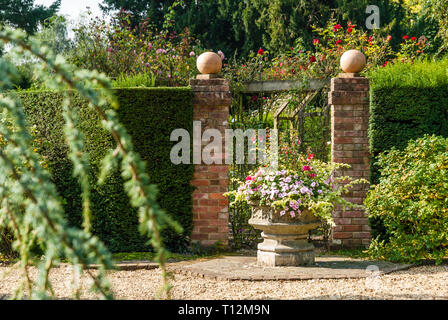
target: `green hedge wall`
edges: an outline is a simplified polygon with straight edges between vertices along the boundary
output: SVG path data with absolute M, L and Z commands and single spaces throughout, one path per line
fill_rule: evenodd
M 192 198 L 193 187 L 189 184 L 193 176 L 193 165 L 173 165 L 170 160 L 170 149 L 176 143 L 170 141 L 170 132 L 177 128 L 185 128 L 192 133 L 193 111 L 192 100 L 193 94 L 190 88 L 128 88 L 113 90 L 120 104 L 117 111 L 119 118 L 130 134 L 136 149 L 147 164 L 148 173 L 152 183 L 157 184 L 159 191 L 159 204 L 184 227 L 182 236 L 167 228 L 162 233 L 165 243 L 170 250 L 179 252 L 185 248 L 193 227 Z M 101 238 L 112 252 L 146 251 L 151 249 L 146 239 L 139 235 L 137 212 L 130 205 L 122 185 L 122 178 L 118 172 L 113 173 L 102 187 L 95 184 L 100 162 L 108 150 L 115 145 L 110 135 L 100 127 L 99 118 L 88 107 L 85 101 L 74 93 L 72 105 L 79 110 L 80 125 L 86 134 L 86 149 L 89 153 L 92 167 L 92 231 Z M 63 133 L 63 119 L 61 112 L 62 94 L 48 91 L 29 91 L 19 93 L 29 124 L 35 126 L 37 139 L 41 141 L 41 153 L 45 158 L 54 181 L 63 200 L 67 217 L 71 224 L 80 226 L 82 219 L 82 209 L 79 184 L 72 176 L 72 166 L 67 156 L 67 147 Z
M 389 67 L 379 69 L 370 75 L 371 80 L 370 101 L 370 122 L 369 127 L 370 151 L 372 156 L 371 167 L 371 184 L 378 184 L 380 177 L 379 169 L 376 163 L 379 154 L 394 148 L 401 150 L 407 146 L 409 140 L 419 138 L 426 134 L 435 134 L 441 136 L 448 137 L 448 76 L 446 70 L 448 70 L 448 59 L 435 62 L 416 62 L 412 64 L 396 64 Z M 387 239 L 381 221 L 371 219 L 372 237 L 381 235 L 383 239 Z

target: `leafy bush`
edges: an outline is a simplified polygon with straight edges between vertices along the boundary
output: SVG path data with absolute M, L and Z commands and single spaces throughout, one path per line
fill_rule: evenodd
M 384 68 L 379 68 L 370 74 L 371 81 L 370 104 L 370 123 L 369 127 L 370 151 L 372 156 L 371 167 L 371 183 L 375 184 L 379 182 L 380 175 L 377 160 L 379 154 L 394 147 L 400 149 L 405 148 L 409 140 L 421 137 L 425 134 L 433 134 L 448 137 L 448 76 L 447 72 L 448 66 L 448 58 L 437 62 L 421 61 L 390 65 Z M 373 237 L 381 236 L 381 240 L 387 240 L 387 235 L 380 219 L 372 218 L 370 222 Z
M 120 106 L 116 111 L 120 121 L 125 126 L 133 141 L 136 150 L 147 164 L 150 183 L 158 185 L 159 191 L 158 201 L 161 207 L 183 226 L 185 232 L 180 236 L 170 229 L 163 230 L 164 243 L 172 250 L 179 251 L 185 246 L 192 229 L 192 194 L 193 188 L 190 184 L 193 174 L 193 165 L 173 165 L 170 160 L 170 148 L 175 143 L 170 141 L 170 134 L 173 129 L 179 128 L 192 129 L 192 91 L 188 88 L 130 88 L 113 90 Z M 89 152 L 92 171 L 90 179 L 92 186 L 91 194 L 92 230 L 106 245 L 112 252 L 135 251 L 146 251 L 151 250 L 144 237 L 139 234 L 137 212 L 131 206 L 123 188 L 123 181 L 118 172 L 111 174 L 102 186 L 96 184 L 101 159 L 115 146 L 111 137 L 100 125 L 98 116 L 87 107 L 85 100 L 73 93 L 72 105 L 78 109 L 80 126 L 86 135 L 86 151 Z M 39 153 L 43 155 L 59 193 L 64 200 L 64 205 L 67 218 L 72 225 L 80 226 L 82 219 L 82 204 L 81 191 L 76 179 L 72 177 L 72 165 L 67 153 L 67 147 L 63 132 L 64 121 L 60 108 L 65 94 L 48 91 L 25 91 L 20 94 L 29 123 L 37 128 L 36 139 L 43 142 L 37 147 Z
M 121 74 L 113 81 L 112 82 L 113 86 L 119 88 L 142 87 L 155 87 L 155 76 L 153 73 L 144 71 L 143 72 L 138 74 L 132 75 Z
M 160 80 L 167 82 L 171 86 L 187 85 L 189 79 L 194 77 L 198 72 L 195 66 L 196 57 L 200 50 L 188 31 L 179 34 L 165 30 L 154 30 L 148 20 L 143 20 L 135 27 L 131 25 L 129 15 L 120 11 L 110 22 L 96 18 L 91 18 L 88 24 L 81 24 L 74 30 L 76 47 L 71 52 L 69 60 L 79 67 L 102 72 L 111 77 L 116 77 L 122 74 L 133 75 L 145 72 L 152 73 Z
M 381 173 L 380 181 L 368 194 L 365 203 L 369 216 L 382 219 L 389 241 L 374 239 L 370 246 L 369 251 L 373 257 L 389 259 L 395 261 L 416 262 L 423 259 L 435 259 L 437 263 L 448 254 L 448 139 L 434 135 L 410 141 L 406 148 L 402 151 L 394 149 L 387 153 L 381 154 L 378 161 Z

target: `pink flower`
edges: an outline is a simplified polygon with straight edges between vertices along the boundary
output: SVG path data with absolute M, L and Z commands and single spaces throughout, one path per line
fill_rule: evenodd
M 151 50 L 153 46 L 152 43 L 149 43 L 148 46 L 148 50 Z
M 113 50 L 110 46 L 107 50 L 108 52 L 112 52 Z
M 316 176 L 316 174 L 312 173 L 308 176 L 311 178 L 317 177 Z
M 223 52 L 220 50 L 216 53 L 221 57 L 221 60 L 224 60 L 225 56 Z
M 195 56 L 195 54 L 192 50 L 189 54 L 190 58 L 191 57 Z
M 306 165 L 307 166 L 303 166 L 303 171 L 310 171 L 311 170 L 310 166 Z
M 392 40 L 392 36 L 388 35 L 386 39 L 387 41 L 391 41 Z
M 254 178 L 250 176 L 247 176 L 245 180 L 247 181 L 251 181 L 255 179 Z
M 339 24 L 337 24 L 333 27 L 333 31 L 336 32 L 343 27 Z

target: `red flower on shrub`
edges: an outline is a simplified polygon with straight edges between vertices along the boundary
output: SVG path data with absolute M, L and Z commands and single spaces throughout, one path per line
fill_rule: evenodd
M 259 55 L 263 55 L 264 51 L 262 48 L 260 48 L 257 53 Z
M 317 39 L 313 39 L 312 43 L 315 45 L 319 43 L 319 40 Z
M 411 37 L 411 41 L 416 41 L 417 39 L 417 37 Z
M 406 36 L 403 36 L 404 41 L 405 40 L 409 39 L 409 36 L 405 35 Z
M 311 167 L 306 165 L 307 166 L 303 166 L 302 170 L 305 171 L 311 171 Z
M 349 33 L 351 33 L 353 29 L 350 27 L 347 29 L 348 34 Z
M 336 32 L 343 27 L 339 24 L 337 24 L 333 27 L 333 31 Z
M 336 45 L 339 45 L 341 42 L 341 40 L 337 40 L 336 43 Z
M 384 67 L 390 62 L 386 61 L 385 62 L 382 66 L 383 67 Z
M 387 41 L 391 41 L 392 40 L 392 36 L 388 35 L 386 39 Z
M 313 62 L 311 63 L 316 62 L 316 57 L 315 56 L 311 56 L 310 58 L 310 62 Z

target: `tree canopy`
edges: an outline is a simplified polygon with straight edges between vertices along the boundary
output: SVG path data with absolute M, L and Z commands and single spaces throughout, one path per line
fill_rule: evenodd
M 164 17 L 170 10 L 170 5 L 175 15 L 175 28 L 178 33 L 187 27 L 191 34 L 200 40 L 204 47 L 215 50 L 221 50 L 228 55 L 236 53 L 240 56 L 245 56 L 251 51 L 256 51 L 260 48 L 267 49 L 274 53 L 280 52 L 292 46 L 297 39 L 302 38 L 306 43 L 310 43 L 313 37 L 312 26 L 323 27 L 330 18 L 349 21 L 358 24 L 358 28 L 365 29 L 365 20 L 370 15 L 365 12 L 367 5 L 376 5 L 380 8 L 381 20 L 381 27 L 391 33 L 394 40 L 401 38 L 403 22 L 406 16 L 406 6 L 399 1 L 381 0 L 247 0 L 185 0 L 181 1 L 157 0 L 103 0 L 102 10 L 109 13 L 114 10 L 125 9 L 137 21 L 143 18 L 148 18 L 149 22 L 157 29 L 163 28 Z
M 48 7 L 41 5 L 35 5 L 33 0 L 0 0 L 0 24 L 8 24 L 14 27 L 23 29 L 25 31 L 29 34 L 33 33 L 37 30 L 39 23 L 40 23 L 53 16 L 59 9 L 61 0 L 56 0 Z

